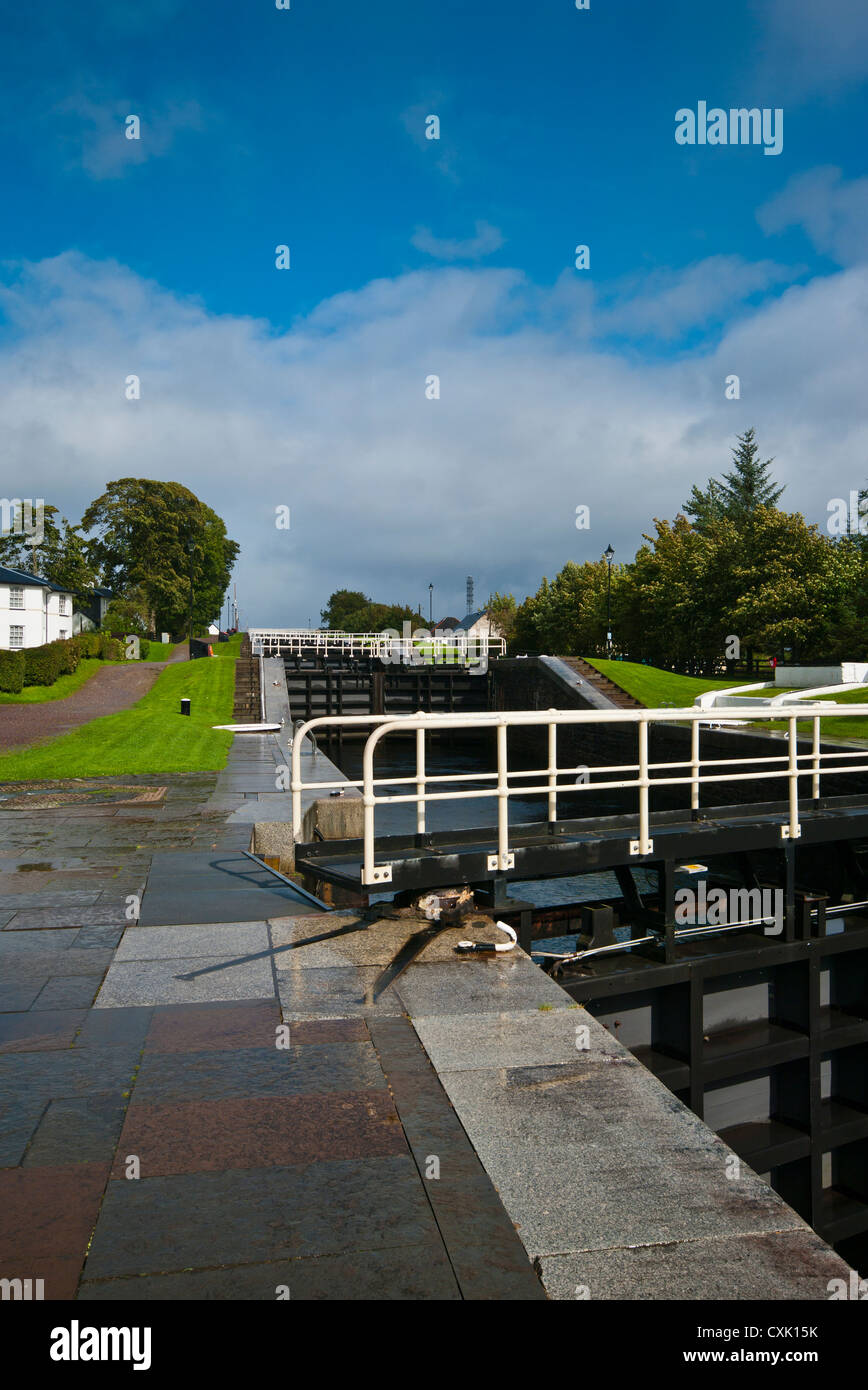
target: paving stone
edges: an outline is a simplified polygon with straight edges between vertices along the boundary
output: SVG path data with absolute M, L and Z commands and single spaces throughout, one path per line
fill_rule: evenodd
M 50 979 L 45 985 L 31 1007 L 33 1011 L 78 1008 L 86 1008 L 91 1005 L 99 986 L 100 975 L 76 975 L 74 976 L 57 976 Z
M 92 926 L 79 928 L 74 943 L 75 949 L 91 949 L 95 948 L 114 949 L 122 937 L 124 928 L 120 926 Z
M 396 988 L 405 1010 L 413 1019 L 434 1015 L 489 1012 L 496 1013 L 533 1008 L 548 1004 L 555 1008 L 570 1009 L 574 1001 L 553 981 L 532 964 L 527 956 L 511 956 L 484 961 L 456 958 L 451 963 L 414 964 L 397 980 Z
M 422 1244 L 319 1257 L 143 1277 L 82 1282 L 78 1297 L 80 1301 L 179 1300 L 276 1301 L 278 1290 L 288 1289 L 290 1301 L 455 1301 L 461 1296 L 441 1241 L 433 1239 Z
M 91 907 L 72 906 L 63 910 L 58 908 L 20 909 L 6 926 L 4 931 L 38 930 L 88 926 L 89 925 L 125 925 L 124 908 L 111 909 L 98 905 Z
M 278 990 L 284 1020 L 289 1022 L 327 1018 L 364 1018 L 370 1016 L 401 1015 L 404 1009 L 394 986 L 389 986 L 374 1003 L 371 993 L 381 973 L 380 967 L 337 967 L 310 969 L 277 969 Z
M 273 997 L 274 989 L 270 960 L 257 959 L 241 964 L 229 965 L 224 958 L 198 957 L 183 959 L 174 958 L 167 961 L 133 961 L 112 963 L 96 1000 L 95 1007 L 100 1008 L 134 1005 L 157 1005 L 225 1000 L 260 999 Z M 189 973 L 193 978 L 184 978 Z
M 546 1011 L 529 1009 L 495 1013 L 446 1014 L 413 1019 L 413 1026 L 438 1073 L 454 1070 L 473 1070 L 541 1065 L 573 1065 L 591 1056 L 623 1055 L 621 1047 L 583 1008 Z
M 52 891 L 43 891 L 38 894 L 38 902 L 34 901 L 35 893 L 22 891 L 14 893 L 0 892 L 0 910 L 7 911 L 40 907 L 48 909 L 67 909 L 91 906 L 96 903 L 99 895 L 98 891 L 82 891 L 69 888 Z
M 339 1042 L 365 1042 L 370 1038 L 364 1019 L 322 1019 L 303 1022 L 293 1022 L 290 1028 L 290 1036 L 291 1046 Z
M 544 1256 L 539 1262 L 542 1279 L 550 1298 L 576 1300 L 578 1289 L 587 1289 L 591 1300 L 690 1300 L 759 1301 L 804 1300 L 828 1301 L 830 1279 L 849 1281 L 850 1268 L 812 1231 L 804 1230 L 706 1238 L 669 1244 L 577 1252 L 569 1254 Z
M 83 1009 L 65 1009 L 53 1011 L 45 1010 L 0 1015 L 0 1053 L 69 1048 L 88 1012 Z
M 99 1163 L 107 1167 L 111 1164 L 123 1123 L 127 1103 L 116 1095 L 97 1094 L 79 1099 L 56 1099 L 51 1101 L 34 1134 L 24 1160 L 24 1167 L 36 1167 Z
M 239 922 L 220 924 L 144 927 L 131 927 L 125 932 L 115 955 L 116 963 L 134 961 L 186 959 L 199 956 L 229 960 L 268 951 L 270 946 L 266 922 Z
M 136 1083 L 136 1103 L 161 1104 L 183 1101 L 194 1097 L 198 1100 L 217 1100 L 247 1096 L 292 1096 L 313 1093 L 349 1092 L 384 1089 L 385 1083 L 375 1051 L 370 1043 L 344 1043 L 281 1049 L 275 1047 L 272 1033 L 271 1046 L 185 1053 L 157 1053 L 147 1050 Z
M 130 1089 L 134 1070 L 139 1058 L 139 1048 L 131 1046 L 91 1046 L 44 1052 L 0 1054 L 0 1105 L 19 1103 L 31 1095 L 40 1095 L 45 1098 L 81 1096 L 101 1092 L 120 1094 Z
M 334 1161 L 301 1165 L 110 1182 L 102 1207 L 85 1269 L 87 1279 L 279 1260 L 292 1256 L 317 1256 L 395 1247 L 410 1247 L 437 1240 L 436 1226 L 410 1156 Z
M 275 1048 L 276 1027 L 282 1022 L 279 1007 L 275 999 L 247 1002 L 229 1002 L 159 1007 L 155 1010 L 148 1038 L 148 1052 L 191 1052 L 256 1047 Z
M 40 1277 L 43 1261 L 51 1260 L 83 1261 L 108 1176 L 108 1164 L 93 1163 L 36 1168 L 0 1169 L 0 1242 L 5 1277 Z
M 86 1048 L 92 1045 L 101 1046 L 116 1044 L 126 1046 L 130 1056 L 134 1056 L 144 1045 L 154 1010 L 149 1007 L 92 1009 L 86 1014 L 75 1042 L 75 1048 Z
M 48 980 L 45 974 L 34 977 L 25 976 L 12 980 L 6 980 L 0 979 L 0 1012 L 10 1012 L 28 1010 Z
M 330 1159 L 390 1156 L 407 1151 L 403 1133 L 388 1093 L 371 1091 L 279 1098 L 245 1098 L 165 1104 L 143 1104 L 137 1097 L 128 1112 L 114 1174 L 121 1178 L 125 1154 L 137 1154 L 141 1159 L 142 1171 L 147 1177 L 291 1164 L 304 1164 Z
M 49 1102 L 45 1097 L 32 1093 L 23 1096 L 14 1102 L 0 1103 L 0 1168 L 13 1168 L 19 1165 Z
M 443 1073 L 442 1082 L 471 1141 L 532 1257 L 568 1251 L 799 1228 L 804 1224 L 766 1185 L 743 1165 L 739 1180 L 725 1178 L 728 1149 L 645 1070 L 631 1060 L 622 1065 L 612 1058 L 587 1062 L 579 1066 Z

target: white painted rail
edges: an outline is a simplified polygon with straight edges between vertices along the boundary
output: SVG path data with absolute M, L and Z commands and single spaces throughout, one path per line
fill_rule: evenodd
M 325 630 L 281 629 L 250 629 L 248 634 L 254 654 L 272 655 L 289 654 L 341 655 L 379 658 L 387 663 L 410 665 L 469 665 L 486 662 L 489 658 L 504 655 L 506 648 L 505 639 L 447 631 L 431 633 L 426 629 L 417 629 L 415 634 L 398 635 L 394 630 L 359 633 Z
M 822 773 L 868 773 L 868 747 L 834 751 L 821 748 L 820 719 L 868 718 L 868 704 L 842 706 L 829 703 L 782 715 L 781 708 L 757 707 L 743 710 L 743 717 L 755 724 L 786 723 L 781 755 L 738 754 L 730 758 L 702 758 L 700 748 L 700 726 L 709 724 L 708 712 L 692 708 L 496 712 L 470 715 L 430 714 L 318 717 L 300 726 L 293 740 L 291 784 L 295 841 L 300 842 L 302 793 L 309 789 L 359 788 L 364 799 L 364 863 L 362 881 L 367 887 L 391 882 L 391 866 L 376 863 L 376 807 L 415 802 L 417 833 L 425 833 L 427 804 L 434 802 L 486 798 L 497 799 L 498 817 L 487 868 L 496 873 L 514 868 L 514 855 L 509 846 L 508 798 L 546 795 L 548 821 L 558 821 L 558 797 L 575 792 L 637 789 L 638 797 L 636 836 L 630 843 L 630 854 L 649 856 L 655 847 L 650 832 L 650 788 L 688 787 L 690 810 L 699 809 L 700 785 L 786 778 L 788 785 L 788 820 L 781 828 L 782 839 L 799 839 L 799 780 L 810 779 L 810 799 L 820 799 Z M 301 773 L 305 740 L 313 730 L 346 728 L 372 726 L 365 744 L 362 779 L 349 782 L 304 782 Z M 560 765 L 557 738 L 559 728 L 604 725 L 637 725 L 637 761 L 612 765 Z M 496 728 L 496 769 L 439 775 L 427 772 L 426 735 L 445 730 L 483 730 Z M 407 777 L 375 776 L 375 756 L 382 741 L 394 733 L 416 732 L 416 771 Z M 509 767 L 508 731 L 531 725 L 548 730 L 548 759 L 545 768 L 523 770 Z M 690 758 L 678 761 L 652 762 L 649 757 L 649 725 L 691 725 Z M 812 734 L 809 751 L 798 750 L 798 725 L 810 721 Z M 406 793 L 378 794 L 378 788 L 411 787 Z M 481 784 L 469 790 L 449 788 L 455 782 Z

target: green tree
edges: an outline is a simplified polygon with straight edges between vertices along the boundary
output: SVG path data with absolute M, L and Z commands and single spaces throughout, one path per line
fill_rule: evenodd
M 84 531 L 97 531 L 89 550 L 101 570 L 104 585 L 120 595 L 140 588 L 148 604 L 148 631 L 184 632 L 187 627 L 191 569 L 194 589 L 193 628 L 200 628 L 218 616 L 240 546 L 228 537 L 222 518 L 180 483 L 126 478 L 109 483 L 104 493 L 89 506 L 81 521 Z
M 501 594 L 495 591 L 489 598 L 485 610 L 492 623 L 509 643 L 513 637 L 516 624 L 517 606 L 515 598 L 512 594 Z
M 769 472 L 774 459 L 761 460 L 753 427 L 739 437 L 733 451 L 733 469 L 720 480 L 710 479 L 705 490 L 693 485 L 690 498 L 684 505 L 684 511 L 692 520 L 697 530 L 703 530 L 716 521 L 726 518 L 733 520 L 737 525 L 744 525 L 758 507 L 775 508 L 784 490 L 783 486 L 777 487 Z

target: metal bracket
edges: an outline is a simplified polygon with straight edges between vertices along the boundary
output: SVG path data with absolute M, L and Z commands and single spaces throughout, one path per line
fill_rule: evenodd
M 781 836 L 784 840 L 801 838 L 801 826 L 800 824 L 796 826 L 795 831 L 791 834 L 790 826 L 786 825 L 781 827 Z
M 369 879 L 363 870 L 362 877 L 362 881 L 365 886 L 381 883 L 388 883 L 392 881 L 392 865 L 385 865 L 374 869 Z
M 639 840 L 633 840 L 629 842 L 629 851 L 631 855 L 638 856 L 643 854 Z M 653 851 L 654 843 L 653 839 L 649 839 L 647 850 L 643 852 L 648 855 Z
M 502 856 L 495 854 L 487 856 L 487 870 L 494 872 L 499 872 L 515 868 L 515 857 L 513 852 L 508 852 Z

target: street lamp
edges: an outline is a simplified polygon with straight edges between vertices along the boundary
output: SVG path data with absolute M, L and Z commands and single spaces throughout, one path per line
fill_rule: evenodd
M 195 548 L 195 543 L 192 537 L 186 540 L 186 548 L 189 559 L 189 578 L 190 582 L 189 601 L 188 654 L 188 660 L 192 659 L 193 622 L 194 588 L 193 560 Z
M 611 571 L 613 558 L 615 553 L 610 543 L 602 555 L 607 564 L 607 654 L 611 656 L 612 643 L 611 620 Z
M 429 626 L 433 629 L 433 594 L 434 588 L 433 583 L 429 583 Z

